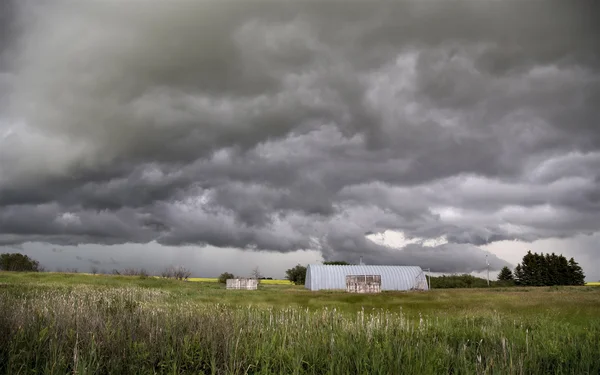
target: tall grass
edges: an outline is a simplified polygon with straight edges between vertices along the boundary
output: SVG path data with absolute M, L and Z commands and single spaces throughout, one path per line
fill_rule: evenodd
M 446 315 L 442 317 L 431 314 L 413 319 L 401 312 L 376 309 L 351 313 L 343 313 L 330 308 L 323 309 L 238 307 L 224 304 L 206 304 L 179 300 L 173 304 L 170 291 L 134 287 L 126 288 L 108 288 L 87 286 L 62 288 L 41 288 L 5 284 L 0 287 L 0 372 L 6 374 L 138 374 L 143 373 L 182 374 L 398 374 L 596 374 L 600 372 L 600 320 L 591 320 L 588 324 L 572 326 L 567 322 L 558 323 L 552 314 L 541 314 L 535 319 L 508 319 L 492 311 L 463 316 Z

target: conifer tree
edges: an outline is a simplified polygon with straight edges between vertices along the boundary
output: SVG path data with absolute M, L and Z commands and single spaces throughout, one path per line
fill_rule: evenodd
M 526 255 L 523 257 L 521 269 L 522 269 L 521 284 L 529 286 L 535 285 L 535 276 L 536 272 L 535 257 L 529 250 Z
M 510 269 L 506 266 L 504 267 L 503 267 L 498 275 L 498 280 L 501 281 L 508 282 L 513 281 L 513 275 Z
M 585 283 L 585 276 L 582 269 L 577 262 L 575 262 L 574 258 L 570 258 L 569 263 L 568 261 L 569 273 L 569 285 L 584 285 Z
M 514 280 L 517 285 L 533 286 L 568 285 L 584 285 L 585 281 L 585 276 L 582 269 L 574 259 L 567 260 L 563 255 L 549 254 L 539 254 L 528 251 L 523 258 L 521 263 L 516 266 L 514 273 Z
M 523 272 L 522 268 L 520 264 L 517 264 L 517 265 L 514 271 L 514 276 L 515 284 L 518 285 L 524 285 L 523 282 Z
M 558 278 L 557 285 L 568 285 L 570 276 L 569 271 L 569 265 L 567 260 L 564 256 L 560 255 L 557 260 L 558 266 L 557 264 L 557 268 Z
M 551 254 L 545 254 L 544 259 L 545 268 L 546 272 L 544 272 L 543 276 L 543 280 L 544 284 L 542 285 L 556 285 L 556 283 L 555 278 L 556 280 L 555 273 L 554 262 Z

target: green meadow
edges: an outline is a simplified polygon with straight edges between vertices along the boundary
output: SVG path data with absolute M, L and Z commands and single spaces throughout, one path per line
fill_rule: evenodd
M 272 283 L 261 285 L 257 291 L 228 291 L 220 284 L 208 281 L 185 282 L 165 279 L 99 275 L 0 272 L 0 374 L 379 374 L 600 374 L 600 286 L 569 287 L 442 289 L 425 292 L 386 292 L 375 295 L 359 295 L 342 292 L 310 292 L 299 286 Z

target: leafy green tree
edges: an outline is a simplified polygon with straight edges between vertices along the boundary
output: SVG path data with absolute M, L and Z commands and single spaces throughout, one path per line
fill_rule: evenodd
M 498 280 L 501 281 L 505 282 L 509 282 L 513 281 L 513 275 L 511 270 L 506 266 L 504 267 L 503 267 L 498 275 Z
M 286 270 L 286 278 L 292 282 L 297 285 L 303 285 L 305 282 L 307 270 L 307 267 L 306 267 L 299 264 L 293 268 Z
M 0 255 L 0 270 L 9 271 L 32 272 L 40 272 L 40 267 L 38 261 L 32 259 L 25 255 L 18 253 L 4 253 Z
M 443 275 L 438 277 L 430 276 L 430 284 L 432 289 L 460 288 L 488 288 L 487 280 L 482 278 L 476 277 L 472 275 L 468 274 L 463 274 L 461 275 Z M 492 281 L 490 286 L 495 286 L 500 284 Z
M 324 261 L 323 264 L 326 265 L 351 265 L 351 264 L 345 261 Z
M 218 279 L 218 282 L 224 284 L 226 283 L 227 279 L 232 279 L 236 277 L 231 273 L 225 272 L 220 275 Z

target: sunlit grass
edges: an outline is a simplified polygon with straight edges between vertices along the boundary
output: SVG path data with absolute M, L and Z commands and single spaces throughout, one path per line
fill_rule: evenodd
M 194 282 L 214 282 L 214 283 L 218 282 L 218 279 L 216 278 L 201 278 L 198 277 L 194 278 L 190 278 L 187 280 Z
M 288 280 L 277 280 L 273 279 L 275 280 L 260 280 L 260 283 L 266 285 L 294 285 Z

